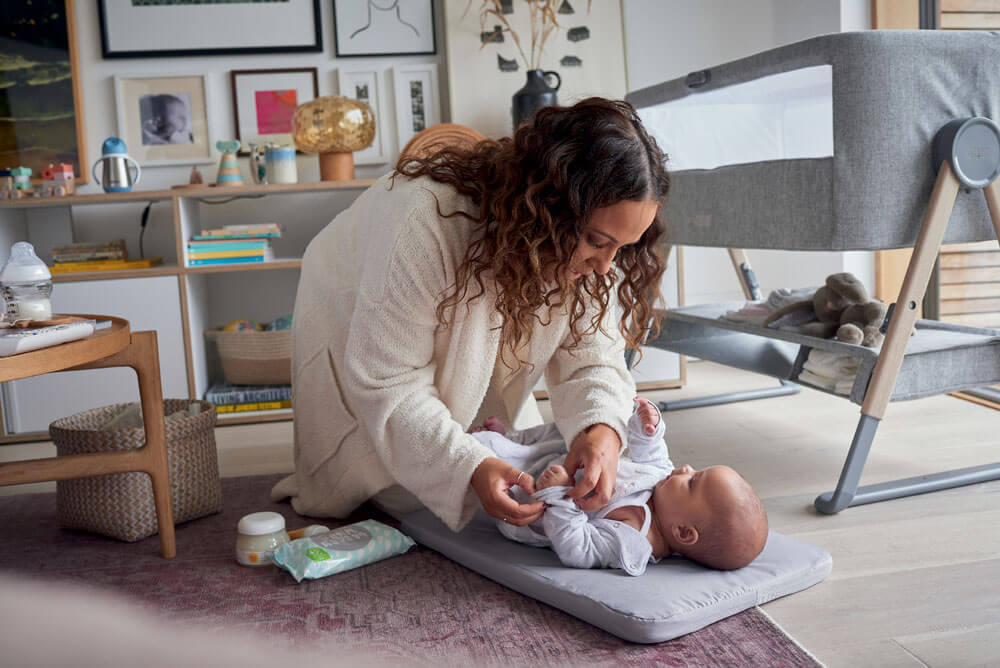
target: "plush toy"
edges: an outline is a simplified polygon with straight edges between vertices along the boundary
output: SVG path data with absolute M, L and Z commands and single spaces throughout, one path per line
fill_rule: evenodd
M 824 285 L 817 290 L 812 299 L 793 303 L 774 312 L 765 319 L 764 326 L 801 325 L 801 333 L 822 338 L 834 337 L 843 342 L 870 347 L 878 347 L 884 338 L 880 330 L 887 308 L 882 301 L 870 299 L 864 285 L 850 272 L 842 272 L 828 276 Z

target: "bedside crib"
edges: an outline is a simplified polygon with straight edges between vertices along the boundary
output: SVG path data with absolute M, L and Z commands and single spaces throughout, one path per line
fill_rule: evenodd
M 718 318 L 743 303 L 696 305 L 667 311 L 659 337 L 645 344 L 781 378 L 780 394 L 795 391 L 803 364 L 812 348 L 849 353 L 860 362 L 849 399 L 861 406 L 861 415 L 835 491 L 818 495 L 814 506 L 822 513 L 835 513 L 847 507 L 1000 478 L 1000 463 L 859 487 L 860 476 L 887 403 L 1000 382 L 1000 331 L 923 320 L 916 317 L 941 244 L 991 240 L 1000 235 L 1000 131 L 990 119 L 1000 119 L 1000 33 L 923 31 L 872 31 L 825 35 L 761 53 L 628 94 L 646 126 L 671 156 L 673 185 L 665 208 L 669 244 L 729 248 L 747 298 L 759 298 L 756 281 L 741 248 L 829 251 L 915 248 L 901 290 L 882 327 L 887 337 L 878 350 Z

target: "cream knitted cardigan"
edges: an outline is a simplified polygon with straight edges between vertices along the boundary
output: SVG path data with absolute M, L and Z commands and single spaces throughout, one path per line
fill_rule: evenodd
M 382 490 L 399 482 L 455 531 L 464 527 L 480 503 L 469 483 L 476 466 L 493 453 L 466 432 L 484 409 L 516 427 L 524 427 L 525 416 L 536 415 L 531 391 L 544 372 L 556 424 L 569 442 L 585 427 L 602 422 L 614 428 L 625 443 L 625 427 L 636 388 L 623 360 L 624 345 L 610 312 L 605 328 L 609 335 L 595 334 L 571 353 L 558 349 L 568 331 L 568 314 L 558 313 L 536 327 L 521 357 L 532 364 L 493 377 L 499 346 L 499 321 L 491 293 L 460 305 L 453 325 L 440 327 L 434 313 L 442 293 L 455 282 L 455 271 L 471 238 L 468 219 L 438 215 L 472 206 L 451 187 L 425 179 L 397 178 L 393 186 L 388 176 L 381 178 L 312 240 L 304 255 L 294 311 L 293 389 L 296 473 L 275 485 L 271 498 L 292 497 L 293 508 L 302 515 L 342 517 Z

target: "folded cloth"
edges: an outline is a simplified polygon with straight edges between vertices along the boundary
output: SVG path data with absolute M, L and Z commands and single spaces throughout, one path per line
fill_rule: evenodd
M 798 377 L 801 381 L 839 394 L 846 395 L 852 391 L 855 379 L 859 369 L 860 360 L 847 353 L 839 353 L 818 349 L 812 349 Z
M 766 304 L 774 310 L 776 310 L 793 303 L 812 299 L 819 287 L 806 287 L 793 289 L 783 288 L 779 288 L 771 292 L 766 300 Z
M 807 370 L 802 370 L 798 376 L 798 380 L 805 383 L 831 391 L 834 391 L 836 387 L 837 381 L 834 379 L 819 376 Z
M 765 319 L 773 312 L 773 309 L 764 302 L 760 301 L 747 302 L 741 309 L 726 312 L 721 318 L 733 321 L 755 324 L 762 324 Z

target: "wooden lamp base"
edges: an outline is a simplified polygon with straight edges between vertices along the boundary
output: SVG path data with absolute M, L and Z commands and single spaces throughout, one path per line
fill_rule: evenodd
M 320 168 L 320 176 L 322 181 L 337 181 L 354 180 L 355 174 L 353 156 L 353 152 L 329 152 L 319 154 Z

